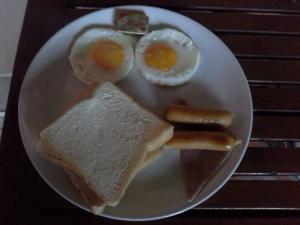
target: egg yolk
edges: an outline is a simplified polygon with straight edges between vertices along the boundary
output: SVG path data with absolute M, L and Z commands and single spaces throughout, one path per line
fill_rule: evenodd
M 118 43 L 108 40 L 104 40 L 99 42 L 98 42 L 91 48 L 90 53 L 91 58 L 96 62 L 99 67 L 105 70 L 112 70 L 116 69 L 123 63 L 125 56 L 123 48 Z
M 144 56 L 145 63 L 150 67 L 162 71 L 167 71 L 169 70 L 176 65 L 177 61 L 177 56 L 175 50 L 168 45 L 164 43 L 152 43 L 146 50 Z

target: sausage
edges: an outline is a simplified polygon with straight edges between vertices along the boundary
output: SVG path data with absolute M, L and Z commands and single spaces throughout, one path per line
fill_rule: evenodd
M 208 150 L 225 151 L 229 151 L 235 146 L 241 143 L 241 141 L 237 140 L 231 135 L 225 132 L 215 131 L 175 131 L 172 139 L 165 144 L 165 146 L 171 148 L 175 148 L 183 150 L 185 149 L 196 150 Z
M 221 110 L 204 109 L 185 105 L 174 105 L 167 107 L 165 110 L 165 117 L 168 121 L 181 123 L 196 124 L 207 124 L 220 125 L 224 127 L 228 127 L 231 125 L 232 121 L 232 113 L 227 111 Z

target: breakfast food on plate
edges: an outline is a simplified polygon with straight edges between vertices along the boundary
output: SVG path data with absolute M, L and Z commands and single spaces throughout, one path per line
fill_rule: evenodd
M 181 162 L 184 186 L 189 202 L 194 201 L 200 194 L 207 183 L 219 170 L 224 164 L 232 149 L 242 142 L 226 132 L 222 131 L 211 131 L 199 130 L 198 126 L 198 131 L 177 131 L 175 130 L 173 138 L 165 144 L 166 147 L 171 148 L 180 149 Z M 213 110 L 189 106 L 184 99 L 175 99 L 174 104 L 165 108 L 164 114 L 166 120 L 185 124 L 197 124 L 220 125 L 223 127 L 229 127 L 232 123 L 233 116 L 231 112 L 220 110 Z
M 150 81 L 157 84 L 169 86 L 173 86 L 182 84 L 188 81 L 195 73 L 198 67 L 200 60 L 200 54 L 198 48 L 191 38 L 179 31 L 167 28 L 166 29 L 156 30 L 142 37 L 137 44 L 135 50 L 135 62 L 138 69 L 145 78 Z
M 225 132 L 217 131 L 175 131 L 174 134 L 173 138 L 164 145 L 168 147 L 180 149 L 193 149 L 195 150 L 200 149 L 211 150 L 224 151 L 228 151 L 241 142 L 234 139 L 236 138 Z
M 93 213 L 96 214 L 100 214 L 103 210 L 105 206 L 103 199 L 98 196 L 81 177 L 72 171 L 68 169 L 64 168 L 65 170 L 68 174 L 70 178 L 70 179 L 74 185 L 80 192 L 83 198 L 90 207 L 91 208 Z M 135 174 L 142 170 L 150 164 L 156 160 L 162 155 L 162 151 L 161 149 L 157 149 L 149 152 L 147 152 L 145 160 L 141 163 L 141 164 L 133 173 L 129 181 L 129 183 L 131 182 L 134 177 Z M 45 150 L 45 145 L 44 147 L 41 143 L 39 146 L 39 150 L 42 155 L 49 160 L 53 162 L 57 163 L 62 166 L 63 162 L 60 161 L 56 159 L 50 155 L 46 155 L 47 150 Z
M 121 32 L 126 34 L 143 35 L 149 32 L 149 17 L 141 10 L 118 9 L 117 9 L 116 12 L 116 29 Z
M 82 196 L 91 209 L 94 214 L 100 214 L 103 210 L 105 206 L 103 199 L 100 198 L 89 186 L 80 176 L 68 169 L 64 168 L 65 170 L 69 175 L 70 179 L 75 186 L 80 192 Z M 158 150 L 148 151 L 146 155 L 145 159 L 133 173 L 129 181 L 129 183 L 131 182 L 135 175 L 136 174 L 141 171 L 153 162 L 155 161 L 162 156 L 162 152 L 163 153 L 161 149 L 156 149 Z M 50 154 L 46 153 L 50 150 L 46 150 L 45 146 L 41 143 L 39 143 L 38 148 L 39 153 L 44 157 L 49 160 L 53 162 L 58 164 L 63 167 L 64 162 L 61 160 L 54 157 Z
M 153 162 L 160 158 L 162 156 L 163 152 L 161 149 L 155 149 L 157 150 L 149 151 L 147 153 L 145 159 L 141 164 L 138 169 L 138 171 L 140 171 L 147 167 L 149 165 Z
M 180 151 L 182 170 L 183 179 L 185 190 L 190 201 L 194 200 L 194 197 L 197 197 L 197 194 L 201 192 L 207 182 L 218 170 L 223 164 L 230 152 L 226 151 L 216 151 L 196 150 L 198 151 L 192 150 L 183 150 L 185 151 Z
M 133 48 L 131 42 L 128 37 L 114 30 L 105 28 L 93 28 L 86 31 L 77 38 L 72 45 L 69 57 L 70 63 L 74 73 L 77 78 L 86 84 L 99 83 L 106 81 L 116 82 L 125 78 L 132 69 L 134 58 Z
M 162 156 L 163 151 L 161 149 L 157 149 L 155 150 L 147 151 L 145 159 L 138 168 L 137 170 L 140 171 L 142 170 Z M 60 164 L 61 161 L 57 158 L 54 157 L 50 154 L 48 154 L 49 150 L 47 149 L 46 148 L 43 143 L 40 142 L 38 145 L 38 150 L 41 155 L 45 158 L 53 162 Z M 72 171 L 69 171 L 66 169 L 65 170 L 69 173 Z
M 232 121 L 232 113 L 227 111 L 221 110 L 215 110 L 199 108 L 185 105 L 174 105 L 167 107 L 165 110 L 165 118 L 170 121 L 175 122 L 183 123 L 196 124 L 215 124 L 220 125 L 224 127 L 228 127 L 231 125 Z
M 161 154 L 159 148 L 173 136 L 173 127 L 168 123 L 158 118 L 154 115 L 143 108 L 126 95 L 110 82 L 105 82 L 97 88 L 91 98 L 82 101 L 74 106 L 58 119 L 40 133 L 41 142 L 43 154 L 57 163 L 68 171 L 73 181 L 78 188 L 89 205 L 93 213 L 99 214 L 106 205 L 113 206 L 117 205 L 129 184 L 139 170 L 146 164 Z

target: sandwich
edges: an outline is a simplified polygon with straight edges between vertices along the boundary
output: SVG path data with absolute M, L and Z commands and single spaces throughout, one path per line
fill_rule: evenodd
M 50 160 L 56 163 L 65 169 L 70 176 L 72 181 L 78 189 L 94 214 L 100 214 L 106 206 L 116 206 L 124 194 L 128 186 L 137 173 L 144 167 L 161 155 L 160 147 L 173 137 L 173 126 L 159 118 L 147 110 L 142 107 L 110 82 L 106 82 L 96 88 L 92 95 L 88 98 L 71 107 L 67 112 L 39 133 L 40 137 L 39 151 Z

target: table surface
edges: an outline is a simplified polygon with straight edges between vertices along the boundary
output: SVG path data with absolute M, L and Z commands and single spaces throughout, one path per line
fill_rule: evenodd
M 92 0 L 88 1 L 78 0 L 29 0 L 14 68 L 0 148 L 0 181 L 1 209 L 0 224 L 97 224 L 101 223 L 112 224 L 132 224 L 128 222 L 115 221 L 94 216 L 75 207 L 54 192 L 39 176 L 31 164 L 24 150 L 18 126 L 17 107 L 19 91 L 26 71 L 35 54 L 48 38 L 69 22 L 87 13 L 110 6 L 130 4 L 142 4 L 163 7 L 183 14 L 206 26 L 222 39 L 237 57 L 245 72 L 251 89 L 254 107 L 254 123 L 250 145 L 241 164 L 232 178 L 222 189 L 206 202 L 183 214 L 164 220 L 146 223 L 151 224 L 197 224 L 201 222 L 209 224 L 275 224 L 300 223 L 300 184 L 298 180 L 300 173 L 300 150 L 297 146 L 300 139 L 300 11 L 300 2 L 296 0 L 254 0 L 250 1 L 236 0 L 227 1 L 219 0 L 164 0 L 160 1 L 142 0 L 138 1 Z

